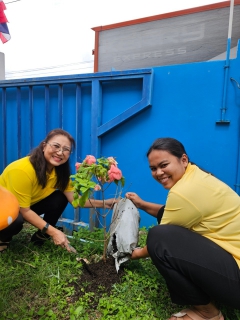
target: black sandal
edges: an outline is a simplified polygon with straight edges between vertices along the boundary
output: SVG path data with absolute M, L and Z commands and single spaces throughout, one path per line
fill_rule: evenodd
M 46 241 L 50 239 L 50 236 L 47 234 L 42 234 L 40 230 L 39 230 L 33 234 L 30 241 L 34 244 L 33 245 L 41 247 Z
M 0 241 L 0 254 L 4 252 L 8 247 L 9 246 L 9 242 L 4 242 Z

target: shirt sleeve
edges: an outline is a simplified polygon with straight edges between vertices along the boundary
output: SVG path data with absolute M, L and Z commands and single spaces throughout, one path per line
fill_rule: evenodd
M 172 191 L 173 192 L 170 191 L 168 195 L 168 196 L 163 216 L 161 220 L 161 224 L 169 224 L 181 226 L 190 229 L 201 222 L 202 218 L 202 216 L 200 210 L 190 201 L 181 194 L 181 195 L 177 193 Z
M 159 210 L 157 214 L 157 218 L 158 224 L 160 224 L 162 217 L 164 213 L 165 206 L 166 205 L 162 206 Z
M 30 177 L 27 173 L 20 169 L 14 169 L 8 172 L 7 183 L 7 189 L 13 193 L 16 197 L 18 200 L 20 207 L 26 208 L 31 206 L 31 197 L 32 193 L 33 183 Z

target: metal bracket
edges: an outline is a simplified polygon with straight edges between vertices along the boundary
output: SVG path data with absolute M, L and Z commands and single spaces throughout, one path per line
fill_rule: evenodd
M 235 79 L 231 77 L 230 80 L 236 83 L 238 89 L 240 89 L 240 85 L 237 81 L 236 79 L 235 81 Z

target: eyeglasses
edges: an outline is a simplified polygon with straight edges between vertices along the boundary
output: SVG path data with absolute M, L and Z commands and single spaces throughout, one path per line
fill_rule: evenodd
M 51 144 L 49 143 L 45 143 L 49 145 L 50 145 L 52 149 L 54 152 L 58 152 L 60 151 L 64 154 L 68 154 L 72 153 L 71 149 L 70 149 L 66 147 L 60 147 L 62 146 L 56 143 Z

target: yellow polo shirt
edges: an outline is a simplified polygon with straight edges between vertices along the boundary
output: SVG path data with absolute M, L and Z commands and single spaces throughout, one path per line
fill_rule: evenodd
M 237 193 L 224 183 L 213 176 L 201 170 L 195 165 L 188 164 L 186 171 L 182 178 L 171 188 L 168 195 L 164 212 L 161 222 L 161 224 L 169 224 L 178 225 L 184 227 L 200 234 L 208 238 L 219 245 L 233 256 L 240 267 L 240 198 Z
M 55 168 L 52 170 L 51 174 L 47 174 L 47 183 L 45 188 L 39 185 L 35 171 L 28 157 L 25 157 L 20 159 L 13 162 L 7 166 L 3 172 L 0 177 L 0 185 L 4 187 L 15 195 L 19 202 L 20 207 L 27 208 L 45 198 L 56 190 L 55 186 L 57 179 Z M 71 180 L 69 180 L 69 183 L 65 191 L 72 191 Z

